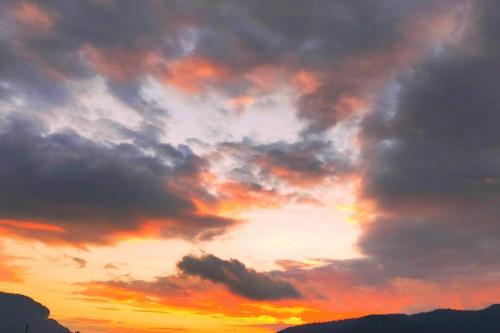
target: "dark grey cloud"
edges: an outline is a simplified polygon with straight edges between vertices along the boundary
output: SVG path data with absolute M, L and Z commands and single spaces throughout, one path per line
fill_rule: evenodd
M 158 302 L 166 304 L 175 304 L 180 300 L 184 307 L 197 303 L 188 300 L 195 300 L 205 293 L 210 293 L 216 283 L 225 286 L 230 293 L 252 300 L 270 300 L 297 299 L 303 297 L 290 281 L 295 278 L 302 279 L 305 272 L 286 273 L 281 271 L 274 271 L 258 272 L 235 259 L 224 260 L 212 255 L 205 255 L 198 257 L 186 255 L 177 264 L 177 270 L 175 274 L 159 276 L 151 280 L 144 280 L 130 279 L 128 275 L 116 279 L 105 281 L 94 281 L 77 284 L 81 287 L 80 294 L 95 297 L 103 291 L 107 293 L 109 289 L 115 289 L 131 291 L 130 297 L 140 299 L 144 297 L 154 297 Z M 224 299 L 216 300 L 221 305 L 225 303 Z M 107 269 L 115 269 L 114 265 Z M 214 310 L 210 305 L 210 311 Z
M 314 66 L 347 53 L 355 53 L 387 46 L 402 36 L 398 27 L 404 26 L 404 20 L 415 11 L 430 5 L 431 1 L 410 1 L 403 3 L 394 0 L 376 2 L 366 1 L 339 1 L 333 2 L 318 0 L 306 4 L 298 0 L 291 1 L 276 1 L 271 4 L 265 1 L 246 2 L 242 1 L 220 1 L 209 3 L 198 1 L 178 2 L 178 8 L 200 23 L 201 33 L 198 50 L 214 59 L 225 59 L 239 67 L 247 67 L 253 64 L 271 64 L 288 54 L 292 60 L 296 60 Z M 227 51 L 238 51 L 240 57 L 231 57 Z M 214 41 L 216 45 L 210 45 L 209 41 Z M 230 26 L 232 30 L 225 30 Z
M 170 17 L 170 12 L 161 2 L 152 0 L 144 3 L 138 3 L 133 1 L 105 2 L 92 0 L 87 2 L 69 1 L 62 3 L 55 1 L 15 2 L 17 1 L 2 0 L 1 5 L 5 9 L 0 18 L 4 24 L 0 36 L 0 77 L 14 87 L 12 94 L 25 97 L 27 101 L 40 107 L 62 104 L 71 100 L 73 93 L 69 84 L 73 80 L 79 80 L 89 78 L 96 74 L 86 51 L 90 49 L 117 50 L 108 61 L 117 63 L 122 59 L 130 59 L 125 54 L 130 53 L 133 57 L 147 51 L 152 52 L 157 51 L 168 55 L 180 49 L 179 42 L 169 41 L 170 38 L 176 39 L 174 19 Z M 109 77 L 110 91 L 125 102 L 142 112 L 142 106 L 147 112 L 152 106 L 138 103 L 135 97 L 138 93 L 137 89 L 129 90 L 130 96 L 114 88 L 115 78 Z M 30 6 L 47 16 L 50 23 L 47 27 L 40 26 L 36 19 L 28 16 L 23 20 L 18 19 L 26 5 Z M 123 63 L 120 71 L 137 74 L 129 78 L 131 86 L 146 73 L 141 72 L 142 67 L 137 64 Z M 176 46 L 169 46 L 172 42 Z
M 416 28 L 408 25 L 415 19 L 431 16 L 433 11 L 442 10 L 450 5 L 450 1 L 362 1 L 279 1 L 271 3 L 263 1 L 242 2 L 222 1 L 206 4 L 194 1 L 185 3 L 185 7 L 200 25 L 200 33 L 196 48 L 197 53 L 229 66 L 237 73 L 258 66 L 281 66 L 293 70 L 310 70 L 318 75 L 319 87 L 303 95 L 297 102 L 298 116 L 311 123 L 305 134 L 320 132 L 330 128 L 353 112 L 346 100 L 363 100 L 372 92 L 380 79 L 386 79 L 401 61 L 397 48 L 402 45 L 413 48 L 409 31 Z M 380 62 L 380 54 L 388 61 Z
M 493 32 L 497 21 L 491 14 L 500 9 L 495 2 L 474 2 L 475 20 L 463 39 L 446 47 L 403 75 L 394 86 L 396 93 L 382 96 L 376 112 L 364 121 L 362 134 L 364 166 L 366 171 L 363 181 L 363 197 L 375 201 L 378 218 L 364 225 L 359 243 L 361 251 L 384 266 L 390 275 L 436 279 L 460 276 L 487 275 L 500 271 L 500 264 L 494 254 L 500 250 L 500 133 L 497 128 L 500 123 L 500 98 L 496 88 L 500 83 L 499 53 L 494 44 Z
M 58 238 L 76 242 L 102 242 L 111 240 L 115 234 L 141 230 L 141 226 L 149 221 L 157 221 L 159 233 L 165 237 L 179 237 L 208 239 L 222 232 L 233 224 L 233 220 L 216 216 L 198 214 L 192 199 L 180 196 L 168 186 L 167 182 L 174 182 L 176 178 L 194 176 L 198 171 L 197 166 L 204 161 L 195 155 L 186 147 L 178 149 L 166 144 L 157 144 L 164 151 L 163 155 L 148 155 L 132 144 L 103 144 L 86 139 L 71 131 L 51 133 L 45 132 L 39 123 L 18 118 L 3 121 L 0 133 L 0 155 L 2 159 L 0 170 L 0 217 L 4 219 L 36 221 L 55 225 L 62 228 L 65 232 L 48 232 L 46 236 L 39 230 L 39 237 Z M 37 231 L 21 229 L 17 231 L 35 236 Z
M 138 98 L 138 87 L 143 77 L 154 72 L 162 77 L 171 75 L 168 66 L 148 66 L 147 55 L 155 54 L 168 60 L 180 59 L 187 56 L 204 58 L 227 69 L 229 74 L 226 79 L 211 82 L 218 88 L 230 95 L 241 94 L 253 84 L 241 74 L 267 66 L 293 72 L 306 69 L 318 74 L 319 87 L 300 98 L 297 105 L 299 116 L 311 123 L 308 133 L 329 129 L 349 114 L 351 107 L 344 107 L 345 99 L 364 99 L 379 79 L 387 76 L 387 69 L 378 67 L 390 67 L 398 63 L 398 56 L 392 56 L 394 45 L 413 43 L 407 34 L 408 23 L 451 5 L 458 6 L 458 1 L 414 1 L 380 0 L 331 1 L 317 0 L 306 3 L 300 0 L 284 1 L 218 1 L 208 3 L 204 1 L 83 1 L 37 1 L 33 3 L 50 17 L 51 23 L 47 31 L 26 26 L 26 22 L 16 21 L 14 12 L 21 6 L 17 1 L 1 0 L 7 10 L 2 14 L 4 34 L 0 34 L 0 76 L 15 87 L 12 93 L 26 96 L 30 100 L 48 104 L 63 103 L 69 99 L 72 93 L 68 85 L 71 80 L 87 78 L 96 74 L 96 66 L 89 54 L 94 51 L 103 56 L 104 67 L 112 67 L 121 79 L 103 70 L 97 69 L 108 81 L 110 92 L 145 115 L 146 121 L 151 117 L 155 118 L 166 112 Z M 368 69 L 358 65 L 371 63 L 369 55 L 388 51 L 388 62 L 381 64 L 376 61 Z M 362 60 L 347 66 L 345 61 L 352 58 Z
M 69 41 L 59 40 L 53 33 L 52 28 L 37 26 L 36 18 L 28 16 L 20 20 L 23 6 L 32 3 L 2 0 L 0 4 L 4 10 L 0 15 L 0 77 L 4 83 L 10 85 L 9 94 L 17 97 L 22 96 L 28 102 L 40 108 L 45 105 L 61 105 L 69 101 L 71 94 L 66 79 L 83 78 L 90 76 L 90 72 L 80 56 L 78 47 Z M 53 17 L 60 15 L 51 12 Z M 39 6 L 35 2 L 33 6 Z
M 177 264 L 178 268 L 185 274 L 196 276 L 216 283 L 225 285 L 231 292 L 246 298 L 257 300 L 273 300 L 293 298 L 301 298 L 300 292 L 278 272 L 259 272 L 247 267 L 239 261 L 234 259 L 228 260 L 224 260 L 212 255 L 205 255 L 201 257 L 186 256 Z

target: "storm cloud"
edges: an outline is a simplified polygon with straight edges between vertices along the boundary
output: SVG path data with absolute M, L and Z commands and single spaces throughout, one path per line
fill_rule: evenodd
M 243 263 L 234 259 L 228 260 L 224 260 L 212 255 L 205 255 L 201 257 L 186 256 L 177 264 L 178 268 L 185 274 L 196 276 L 216 283 L 225 285 L 230 291 L 243 297 L 255 300 L 273 300 L 295 298 L 300 298 L 301 294 L 296 288 L 281 275 L 277 272 L 270 272 L 262 273 L 246 267 Z
M 55 226 L 61 229 L 45 229 L 21 224 L 4 224 L 20 233 L 42 238 L 63 239 L 68 241 L 101 243 L 112 240 L 116 234 L 130 232 L 141 232 L 141 227 L 152 223 L 153 232 L 164 237 L 209 238 L 220 233 L 236 222 L 230 219 L 198 213 L 195 204 L 189 199 L 177 194 L 166 185 L 169 177 L 181 178 L 177 169 L 190 176 L 198 172 L 195 166 L 198 160 L 189 150 L 180 150 L 168 145 L 161 146 L 161 154 L 150 156 L 131 144 L 100 144 L 84 138 L 71 131 L 46 134 L 40 124 L 21 119 L 4 120 L 0 135 L 0 154 L 5 157 L 0 170 L 0 217 L 5 220 L 32 221 Z
M 500 264 L 494 254 L 500 250 L 500 160 L 499 156 L 500 136 L 497 126 L 500 122 L 500 99 L 496 88 L 499 83 L 498 49 L 491 47 L 495 42 L 492 31 L 496 28 L 492 13 L 500 8 L 493 2 L 484 1 L 474 7 L 472 28 L 456 43 L 451 43 L 439 53 L 430 56 L 410 71 L 404 73 L 393 88 L 398 93 L 382 96 L 374 113 L 365 119 L 363 127 L 363 152 L 366 170 L 363 181 L 363 198 L 376 203 L 376 218 L 364 226 L 359 245 L 363 253 L 383 263 L 392 275 L 438 279 L 453 276 L 470 276 L 498 272 Z

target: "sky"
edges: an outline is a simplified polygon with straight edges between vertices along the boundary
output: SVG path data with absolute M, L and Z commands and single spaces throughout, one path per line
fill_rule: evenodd
M 440 307 L 476 309 L 500 300 L 500 51 L 498 41 L 500 3 L 492 0 L 272 0 L 161 1 L 157 0 L 20 1 L 0 0 L 0 290 L 31 296 L 51 309 L 51 316 L 72 329 L 86 333 L 271 332 L 290 325 L 388 312 L 414 313 Z

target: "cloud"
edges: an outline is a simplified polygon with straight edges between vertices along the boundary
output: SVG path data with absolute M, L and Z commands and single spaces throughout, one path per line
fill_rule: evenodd
M 71 257 L 73 256 L 69 257 L 77 266 L 79 268 L 85 268 L 87 265 L 89 263 L 85 260 L 81 258 L 77 257 Z
M 0 134 L 0 153 L 4 161 L 0 170 L 0 218 L 4 222 L 2 226 L 25 236 L 54 241 L 101 243 L 112 241 L 116 237 L 133 233 L 153 236 L 209 239 L 221 233 L 235 223 L 232 219 L 198 213 L 196 206 L 190 198 L 181 197 L 168 187 L 169 178 L 194 175 L 198 172 L 197 164 L 201 160 L 188 150 L 180 150 L 168 145 L 159 145 L 157 155 L 148 155 L 134 145 L 98 143 L 82 137 L 72 131 L 48 133 L 39 124 L 29 119 L 4 119 Z M 19 221 L 20 223 L 6 223 L 9 221 Z M 55 226 L 50 228 L 40 226 Z
M 205 146 L 206 150 L 203 161 L 193 160 L 200 171 L 193 175 L 182 175 L 190 170 L 186 163 L 179 168 L 173 186 L 187 197 L 195 197 L 201 201 L 196 201 L 204 210 L 228 215 L 232 213 L 251 208 L 271 208 L 282 207 L 288 204 L 322 205 L 321 200 L 314 196 L 313 190 L 321 186 L 327 186 L 350 174 L 354 169 L 354 164 L 349 153 L 344 154 L 337 149 L 331 141 L 317 139 L 309 141 L 290 143 L 281 141 L 270 143 L 258 143 L 248 138 L 238 142 L 228 141 Z M 198 191 L 203 188 L 207 190 L 203 192 Z
M 500 122 L 498 86 L 500 70 L 497 60 L 500 54 L 493 44 L 492 32 L 496 24 L 490 13 L 500 8 L 491 1 L 472 6 L 473 15 L 463 18 L 471 27 L 445 46 L 441 51 L 430 55 L 412 70 L 402 75 L 379 100 L 375 112 L 364 120 L 362 131 L 362 153 L 366 172 L 363 177 L 362 200 L 371 201 L 373 206 L 372 219 L 363 224 L 359 245 L 361 251 L 384 266 L 388 275 L 435 280 L 444 280 L 459 276 L 475 277 L 497 273 L 500 268 L 499 263 L 493 254 L 500 250 L 500 214 L 498 208 L 500 204 L 500 161 L 498 150 L 500 139 L 496 125 Z
M 353 170 L 353 164 L 348 153 L 339 151 L 334 147 L 333 142 L 319 139 L 299 141 L 294 143 L 278 142 L 266 144 L 259 144 L 248 139 L 240 142 L 224 142 L 219 145 L 219 149 L 227 156 L 231 156 L 239 161 L 240 167 L 233 170 L 233 174 L 242 181 L 265 184 L 273 184 L 277 180 L 285 184 L 300 187 L 316 186 L 326 179 L 347 174 Z
M 267 273 L 260 273 L 248 268 L 243 264 L 237 260 L 233 259 L 229 260 L 224 260 L 212 255 L 206 255 L 201 257 L 185 256 L 177 265 L 180 270 L 187 274 L 197 276 L 215 283 L 219 283 L 224 285 L 232 292 L 243 297 L 255 300 L 272 300 L 292 298 L 300 298 L 301 296 L 298 290 L 291 284 L 283 278 L 280 274 L 271 272 Z
M 366 115 L 361 124 L 359 137 L 361 148 L 359 175 L 361 179 L 359 196 L 357 204 L 361 232 L 357 245 L 364 258 L 348 260 L 333 260 L 326 264 L 312 268 L 295 263 L 284 263 L 288 267 L 284 274 L 299 282 L 298 287 L 309 297 L 316 298 L 316 304 L 324 303 L 332 311 L 372 312 L 387 311 L 419 311 L 439 306 L 461 307 L 472 304 L 478 307 L 494 302 L 499 295 L 498 282 L 499 263 L 495 255 L 500 249 L 500 217 L 499 212 L 500 198 L 498 149 L 500 140 L 495 124 L 500 122 L 500 115 L 497 111 L 500 101 L 496 91 L 500 68 L 497 60 L 500 55 L 493 38 L 498 22 L 492 13 L 500 9 L 494 1 L 487 1 L 462 8 L 462 29 L 457 29 L 449 40 L 412 67 L 402 72 L 395 80 L 387 82 L 381 94 L 377 97 L 373 112 Z
M 134 300 L 138 302 L 144 302 L 152 297 L 158 298 L 162 303 L 175 305 L 188 308 L 195 307 L 196 299 L 207 299 L 218 293 L 219 298 L 208 305 L 207 311 L 215 309 L 220 306 L 224 311 L 228 311 L 226 306 L 235 302 L 241 302 L 241 298 L 259 301 L 271 300 L 276 301 L 300 299 L 302 295 L 291 283 L 285 275 L 278 271 L 259 272 L 247 267 L 236 259 L 224 260 L 212 255 L 207 255 L 196 257 L 188 255 L 183 257 L 177 264 L 178 273 L 170 275 L 160 276 L 151 281 L 129 279 L 125 280 L 96 281 L 80 284 L 83 289 L 80 293 L 87 296 L 98 297 L 115 297 Z
M 14 96 L 20 95 L 37 104 L 60 105 L 72 98 L 71 81 L 101 75 L 106 78 L 110 92 L 126 103 L 131 103 L 141 113 L 153 107 L 147 103 L 139 103 L 136 97 L 142 79 L 152 77 L 165 84 L 174 86 L 188 93 L 216 90 L 228 96 L 230 100 L 254 99 L 270 92 L 263 91 L 261 83 L 267 80 L 271 69 L 284 78 L 277 84 L 267 85 L 267 90 L 271 90 L 306 73 L 314 81 L 297 101 L 298 116 L 310 123 L 308 133 L 326 130 L 369 103 L 380 82 L 392 76 L 393 72 L 407 64 L 423 47 L 423 35 L 432 38 L 436 29 L 424 28 L 435 23 L 434 16 L 441 17 L 460 4 L 454 1 L 407 1 L 403 3 L 394 0 L 368 1 L 314 1 L 311 5 L 300 1 L 268 3 L 259 2 L 237 3 L 222 1 L 213 4 L 151 1 L 141 4 L 128 0 L 117 2 L 86 1 L 60 4 L 51 2 L 38 3 L 24 2 L 20 4 L 4 1 L 7 9 L 1 19 L 12 27 L 7 35 L 1 35 L 2 78 L 12 86 L 8 91 Z M 118 86 L 134 87 L 125 94 Z
M 14 7 L 13 11 L 13 15 L 16 21 L 23 25 L 31 26 L 35 29 L 51 29 L 53 25 L 53 19 L 50 14 L 43 10 L 35 4 L 26 2 L 23 2 Z
M 103 266 L 103 269 L 108 270 L 118 270 L 126 265 L 125 263 L 115 262 L 111 262 L 106 264 Z
M 194 262 L 197 267 L 191 268 L 193 275 L 180 266 L 177 274 L 158 277 L 152 280 L 136 280 L 132 279 L 88 282 L 77 284 L 81 289 L 76 293 L 90 300 L 127 302 L 144 311 L 171 311 L 175 309 L 206 314 L 222 314 L 227 317 L 254 318 L 264 315 L 274 319 L 276 323 L 290 323 L 323 321 L 338 318 L 355 317 L 370 313 L 402 312 L 416 312 L 437 307 L 481 307 L 494 301 L 500 294 L 497 279 L 493 276 L 471 279 L 464 276 L 455 277 L 439 282 L 423 278 L 407 278 L 387 273 L 384 265 L 369 258 L 346 260 L 323 260 L 316 266 L 311 266 L 306 263 L 297 263 L 280 272 L 257 272 L 243 265 L 238 260 L 224 260 L 211 255 L 206 255 L 201 257 L 186 256 L 177 264 L 181 266 L 188 262 Z M 300 297 L 267 298 L 270 294 L 277 295 L 269 290 L 270 286 L 275 286 L 275 282 L 269 282 L 265 276 L 282 281 L 293 281 L 293 288 L 300 291 Z M 257 293 L 265 292 L 267 299 L 253 298 L 262 281 L 266 281 L 265 288 Z M 477 283 L 481 283 L 481 288 L 477 288 Z

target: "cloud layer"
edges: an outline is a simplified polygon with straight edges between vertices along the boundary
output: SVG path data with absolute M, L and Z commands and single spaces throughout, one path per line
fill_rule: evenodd
M 350 212 L 359 229 L 356 258 L 345 260 L 326 258 L 277 261 L 282 271 L 257 270 L 242 262 L 266 262 L 267 258 L 222 259 L 210 254 L 199 257 L 178 253 L 177 272 L 148 280 L 134 277 L 80 284 L 86 297 L 131 301 L 149 308 L 153 303 L 192 310 L 198 307 L 207 313 L 264 315 L 268 311 L 281 319 L 299 314 L 308 320 L 320 320 L 342 311 L 357 314 L 369 311 L 417 310 L 429 306 L 480 306 L 499 296 L 500 206 L 500 99 L 498 91 L 500 73 L 498 40 L 500 6 L 494 1 L 404 0 L 274 1 L 62 1 L 0 1 L 0 167 L 0 236 L 84 247 L 90 244 L 108 245 L 129 238 L 179 238 L 196 243 L 226 237 L 218 251 L 230 253 L 236 226 L 264 211 L 282 209 L 280 218 L 287 222 L 286 209 L 328 207 L 337 214 L 330 223 L 342 223 Z M 12 281 L 23 280 L 10 264 L 0 264 L 0 279 Z M 272 240 L 291 247 L 305 239 L 287 239 L 287 229 Z M 253 225 L 253 237 L 259 237 L 272 229 L 262 223 Z M 82 271 L 93 265 L 78 256 L 69 256 Z M 331 200 L 331 193 L 349 197 L 348 203 Z M 274 134 L 263 139 L 255 133 L 264 127 Z M 300 230 L 318 227 L 306 219 Z M 341 237 L 332 233 L 332 244 Z

